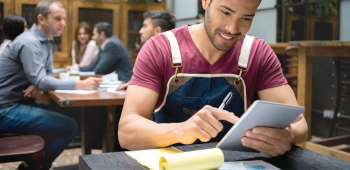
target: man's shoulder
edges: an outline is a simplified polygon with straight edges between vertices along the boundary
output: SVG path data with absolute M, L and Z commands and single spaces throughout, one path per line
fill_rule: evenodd
M 38 40 L 37 38 L 31 31 L 27 31 L 25 32 L 24 32 L 14 39 L 12 43 L 14 44 L 21 45 L 29 45 L 29 46 L 33 45 L 37 44 L 36 45 L 40 44 L 39 38 Z

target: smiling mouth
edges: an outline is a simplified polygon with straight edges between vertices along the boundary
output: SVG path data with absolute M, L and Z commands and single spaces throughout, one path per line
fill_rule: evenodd
M 220 33 L 219 33 L 222 37 L 228 40 L 233 39 L 231 38 L 235 38 L 233 37 L 226 36 Z

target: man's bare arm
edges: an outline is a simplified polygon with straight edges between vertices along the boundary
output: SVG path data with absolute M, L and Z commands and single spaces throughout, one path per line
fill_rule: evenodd
M 189 119 L 187 121 L 179 123 L 159 123 L 159 124 L 147 119 L 151 114 L 154 108 L 159 95 L 158 93 L 150 89 L 144 87 L 133 85 L 129 85 L 127 90 L 126 97 L 119 125 L 118 135 L 121 146 L 130 150 L 148 149 L 160 147 L 165 147 L 176 143 L 191 144 L 198 139 L 205 143 L 217 135 L 223 128 L 223 126 L 219 120 L 225 120 L 235 124 L 239 119 L 232 113 L 209 106 L 205 106 Z
M 291 144 L 295 144 L 302 143 L 306 139 L 308 127 L 304 118 L 301 114 L 292 124 L 285 129 L 278 129 L 263 127 L 257 127 L 252 130 L 248 130 L 246 133 L 246 137 L 242 137 L 242 142 L 244 146 L 252 148 L 264 153 L 270 156 L 274 156 L 283 155 L 287 151 L 291 150 Z M 288 104 L 293 105 L 298 105 L 293 92 L 289 85 L 282 86 L 276 87 L 257 92 L 261 100 Z
M 281 103 L 293 105 L 298 105 L 295 95 L 293 91 L 289 85 L 283 85 L 285 86 L 281 86 L 273 88 L 268 89 L 258 92 L 259 98 L 262 100 Z M 291 125 L 294 136 L 293 144 L 299 144 L 305 141 L 307 136 L 308 128 L 306 121 L 303 115 L 301 114 Z

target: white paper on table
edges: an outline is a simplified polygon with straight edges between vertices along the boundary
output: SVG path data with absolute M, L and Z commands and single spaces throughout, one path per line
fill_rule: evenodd
M 109 85 L 119 85 L 123 83 L 120 81 L 118 81 L 118 74 L 115 72 L 111 72 L 113 73 L 107 74 L 102 76 L 102 83 L 100 84 Z
M 118 94 L 126 94 L 126 91 L 124 90 L 116 91 L 116 88 L 109 88 L 108 87 L 107 92 Z
M 79 75 L 82 76 L 94 76 L 95 74 L 95 72 L 79 72 Z
M 218 169 L 221 170 L 247 170 L 243 164 L 242 162 L 224 162 L 224 164 Z
M 53 69 L 53 73 L 55 74 L 56 73 L 64 73 L 65 72 L 65 68 L 55 68 L 57 69 Z
M 98 91 L 86 90 L 55 90 L 56 93 L 61 93 L 76 94 L 83 94 L 83 95 L 95 93 Z
M 116 88 L 121 85 L 106 85 L 100 84 L 99 87 L 102 88 Z

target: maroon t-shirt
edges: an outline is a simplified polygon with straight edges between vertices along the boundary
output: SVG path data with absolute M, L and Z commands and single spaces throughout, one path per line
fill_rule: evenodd
M 172 66 L 172 58 L 170 44 L 165 35 L 161 34 L 148 40 L 139 53 L 133 71 L 134 73 L 130 82 L 130 85 L 136 85 L 148 88 L 160 93 L 156 106 L 157 109 L 161 104 L 164 98 L 166 92 L 168 81 L 174 74 L 175 70 Z M 247 106 L 250 107 L 250 102 L 255 92 L 270 88 L 288 84 L 284 76 L 279 62 L 275 54 L 268 44 L 263 40 L 255 38 L 253 42 L 248 63 L 247 71 L 243 73 L 242 77 L 245 82 L 247 97 Z M 183 67 L 179 69 L 179 73 L 198 74 L 222 74 L 224 73 L 239 74 L 237 67 L 241 49 L 243 43 L 244 37 L 240 40 L 218 60 L 214 64 L 210 64 L 202 55 L 194 43 L 189 33 L 188 25 L 183 26 L 183 27 L 172 30 L 178 42 L 182 60 Z

